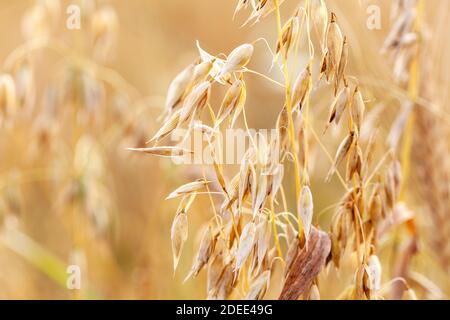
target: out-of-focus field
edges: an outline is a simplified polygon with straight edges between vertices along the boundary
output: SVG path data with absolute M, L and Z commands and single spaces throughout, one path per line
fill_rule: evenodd
M 244 16 L 232 20 L 236 2 L 229 0 L 162 0 L 98 1 L 98 7 L 111 6 L 117 14 L 117 38 L 114 46 L 105 49 L 104 57 L 96 57 L 92 43 L 96 41 L 91 28 L 92 16 L 82 18 L 80 31 L 66 29 L 67 5 L 81 1 L 61 1 L 54 21 L 41 21 L 52 25 L 49 34 L 58 41 L 47 48 L 26 46 L 36 40 L 37 27 L 32 27 L 27 40 L 23 33 L 24 15 L 35 6 L 35 1 L 20 0 L 14 1 L 0 0 L 0 73 L 12 73 L 24 66 L 7 63 L 20 55 L 26 62 L 26 71 L 33 74 L 31 88 L 23 94 L 25 102 L 9 115 L 3 115 L 0 127 L 0 299 L 58 299 L 81 298 L 120 299 L 201 299 L 206 297 L 205 274 L 183 283 L 195 255 L 199 240 L 198 232 L 212 215 L 207 197 L 199 197 L 189 213 L 189 235 L 177 271 L 174 275 L 169 231 L 178 205 L 177 200 L 163 200 L 177 187 L 198 177 L 199 168 L 192 166 L 176 166 L 170 160 L 144 156 L 127 151 L 127 147 L 142 147 L 161 125 L 159 117 L 163 110 L 167 88 L 176 74 L 197 57 L 196 40 L 211 54 L 228 53 L 239 44 L 263 37 L 274 47 L 277 32 L 275 16 L 271 15 L 255 26 L 240 27 Z M 389 25 L 389 0 L 357 1 L 327 1 L 328 6 L 337 13 L 351 44 L 349 71 L 370 88 L 364 91 L 369 110 L 380 102 L 387 104 L 381 122 L 393 123 L 400 103 L 385 93 L 394 86 L 391 74 L 392 68 L 380 53 Z M 429 248 L 427 240 L 431 225 L 419 196 L 419 188 L 413 174 L 409 184 L 407 199 L 416 215 L 423 235 L 420 239 L 420 251 L 411 263 L 411 268 L 424 275 L 448 294 L 450 287 L 448 277 Z M 260 77 L 249 75 L 247 82 L 248 95 L 246 109 L 250 128 L 272 128 L 283 103 L 283 91 Z M 315 223 L 328 229 L 332 212 L 326 208 L 339 200 L 344 191 L 337 179 L 326 185 L 324 180 L 329 164 L 317 148 L 316 162 L 312 163 L 311 183 L 315 201 Z M 430 31 L 432 42 L 436 47 L 430 48 L 430 57 L 435 57 L 436 80 L 437 103 L 447 102 L 449 97 L 449 52 L 448 34 Z M 282 74 L 270 69 L 271 57 L 264 43 L 258 41 L 250 67 L 282 82 Z M 353 275 L 344 273 L 322 283 L 324 298 L 335 298 L 350 283 Z M 382 10 L 382 29 L 370 31 L 366 26 L 368 2 L 380 5 Z M 67 267 L 74 264 L 82 268 L 82 290 L 70 290 L 66 288 Z M 312 111 L 320 118 L 326 119 L 328 107 L 320 92 L 314 94 Z M 427 19 L 431 22 L 445 13 L 438 11 L 440 0 L 426 1 Z M 396 263 L 388 245 L 383 255 L 387 275 Z M 289 15 L 297 1 L 286 0 L 282 11 Z M 339 142 L 330 140 L 325 146 L 334 151 Z M 441 111 L 448 119 L 450 110 L 446 105 Z M 293 201 L 293 188 L 289 188 L 288 201 Z M 88 70 L 94 77 L 86 76 L 83 70 Z M 390 125 L 382 126 L 381 130 L 388 131 Z M 214 97 L 216 104 L 222 97 Z

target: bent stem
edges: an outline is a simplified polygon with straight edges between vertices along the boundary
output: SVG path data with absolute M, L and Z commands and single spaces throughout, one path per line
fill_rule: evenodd
M 271 196 L 270 195 L 268 199 L 269 201 L 270 211 L 272 227 L 273 228 L 274 238 L 278 254 L 284 265 L 284 261 L 282 252 L 279 240 L 279 236 L 277 230 L 276 223 L 275 218 L 276 220 L 275 214 L 273 201 L 273 197 Z
M 402 180 L 399 199 L 404 201 L 406 190 L 405 192 L 405 187 L 408 183 L 410 173 L 411 161 L 411 152 L 413 141 L 413 135 L 415 120 L 415 113 L 413 109 L 408 119 L 403 138 L 403 144 L 401 152 L 402 176 Z M 411 101 L 415 104 L 418 97 L 418 82 L 419 78 L 418 76 L 419 48 L 414 55 L 410 68 L 410 76 L 408 86 L 408 94 Z M 416 5 L 417 11 L 417 15 L 414 28 L 417 33 L 420 30 L 422 22 L 424 7 L 424 0 L 419 0 Z

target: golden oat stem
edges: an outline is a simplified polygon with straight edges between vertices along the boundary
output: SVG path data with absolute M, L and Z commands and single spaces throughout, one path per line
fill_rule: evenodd
M 285 79 L 285 83 L 286 107 L 288 112 L 289 132 L 290 139 L 291 143 L 291 147 L 294 159 L 295 180 L 296 192 L 296 203 L 299 203 L 300 198 L 299 200 L 301 189 L 300 174 L 297 151 L 296 150 L 294 125 L 292 116 L 291 93 L 289 74 L 287 64 L 286 57 L 282 53 L 283 72 Z M 273 0 L 274 2 L 277 20 L 278 37 L 281 39 L 282 35 L 281 16 L 279 6 L 279 0 Z M 299 235 L 303 234 L 303 226 L 299 212 L 297 212 L 297 217 L 298 231 Z
M 415 113 L 413 109 L 407 122 L 403 138 L 403 144 L 401 152 L 402 174 L 402 182 L 401 182 L 399 199 L 404 200 L 410 173 L 411 161 L 411 152 L 413 141 L 413 136 L 415 120 Z M 408 86 L 408 91 L 409 97 L 414 104 L 418 96 L 418 86 L 419 72 L 418 67 L 419 53 L 417 48 L 417 51 L 414 55 L 410 68 L 410 74 Z M 417 5 L 416 3 L 417 14 L 414 28 L 417 33 L 420 30 L 422 17 L 424 9 L 424 0 L 418 0 Z
M 275 214 L 274 206 L 273 201 L 273 197 L 270 195 L 268 198 L 269 202 L 271 218 L 272 227 L 273 229 L 274 239 L 278 253 L 279 258 L 282 260 L 282 261 L 284 265 L 284 261 L 282 252 L 279 240 L 275 219 L 276 219 Z

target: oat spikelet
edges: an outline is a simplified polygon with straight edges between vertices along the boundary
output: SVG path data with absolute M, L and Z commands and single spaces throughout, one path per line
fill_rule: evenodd
M 300 24 L 300 20 L 298 16 L 298 10 L 294 16 L 289 19 L 282 28 L 282 33 L 281 38 L 277 39 L 276 49 L 275 53 L 278 55 L 283 48 L 284 50 L 284 55 L 286 59 L 292 46 L 294 46 L 299 32 Z
M 202 108 L 207 102 L 210 94 L 210 90 L 211 84 L 209 81 L 204 81 L 193 88 L 190 94 L 187 96 L 185 101 L 184 101 L 180 115 L 178 126 L 179 126 L 186 121 L 192 117 L 196 110 Z
M 245 298 L 245 300 L 262 300 L 269 286 L 271 272 L 268 270 L 260 274 L 257 279 L 254 280 Z
M 338 148 L 336 155 L 331 168 L 330 169 L 327 175 L 326 181 L 329 181 L 334 173 L 335 173 L 337 167 L 347 155 L 349 150 L 353 143 L 355 135 L 353 131 L 348 134 L 348 135 L 342 142 Z
M 12 114 L 16 106 L 16 89 L 14 81 L 9 74 L 2 74 L 0 77 L 0 120 L 2 117 L 6 117 L 11 114 Z
M 190 272 L 185 279 L 186 282 L 191 276 L 197 276 L 200 271 L 208 262 L 213 252 L 216 245 L 217 239 L 217 234 L 214 234 L 212 228 L 208 227 L 205 231 L 201 240 L 199 249 Z
M 333 122 L 337 125 L 339 124 L 341 118 L 349 103 L 350 95 L 350 90 L 348 87 L 344 87 L 337 96 L 334 100 L 332 104 L 330 109 L 330 113 L 327 126 L 326 126 L 325 131 L 325 133 L 328 128 Z

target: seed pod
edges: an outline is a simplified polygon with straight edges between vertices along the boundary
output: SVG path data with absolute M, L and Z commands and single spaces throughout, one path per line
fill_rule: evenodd
M 220 253 L 211 258 L 210 260 L 207 271 L 207 291 L 208 295 L 209 295 L 215 291 L 220 280 L 221 275 L 224 270 L 224 266 L 223 255 L 224 254 Z
M 298 133 L 297 134 L 297 141 L 298 149 L 297 147 L 298 155 L 298 159 L 300 164 L 304 164 L 306 163 L 307 155 L 307 150 L 308 146 L 307 143 L 307 139 L 304 122 L 301 115 L 299 113 L 297 120 L 297 125 L 296 125 Z
M 208 80 L 199 84 L 193 88 L 190 94 L 189 94 L 184 102 L 180 116 L 179 122 L 178 126 L 179 126 L 190 118 L 195 112 L 195 110 L 202 108 L 207 102 L 210 94 L 210 90 L 211 84 Z
M 308 65 L 297 78 L 295 82 L 292 91 L 292 97 L 291 101 L 293 108 L 299 107 L 299 110 L 301 110 L 303 105 L 304 100 L 311 89 L 312 84 L 311 69 L 309 65 Z
M 328 26 L 327 37 L 327 43 L 328 59 L 329 65 L 327 66 L 330 70 L 330 72 L 336 72 L 338 69 L 341 55 L 342 51 L 343 41 L 343 36 L 339 26 L 336 21 L 336 16 L 333 12 L 331 14 L 330 22 Z
M 195 66 L 193 74 L 192 83 L 194 85 L 196 85 L 204 81 L 206 81 L 214 65 L 215 59 L 212 60 L 204 61 L 200 63 Z
M 244 264 L 248 257 L 253 247 L 255 241 L 256 231 L 256 227 L 253 222 L 249 222 L 244 228 L 241 235 L 238 248 L 236 254 L 236 270 L 240 270 Z
M 261 266 L 267 253 L 270 244 L 271 234 L 270 222 L 269 219 L 267 219 L 263 218 L 261 222 L 260 221 L 257 227 L 257 230 L 256 255 L 258 263 L 258 271 Z
M 326 181 L 329 181 L 334 173 L 335 173 L 337 167 L 340 163 L 346 156 L 347 155 L 350 148 L 353 143 L 355 133 L 352 130 L 348 135 L 342 142 L 338 148 L 336 155 L 331 168 L 327 175 Z
M 186 184 L 181 186 L 171 193 L 166 199 L 167 200 L 176 198 L 185 195 L 193 193 L 200 190 L 206 186 L 210 181 L 205 180 L 203 179 L 199 179 L 199 180 L 189 183 Z
M 16 107 L 16 90 L 14 81 L 9 74 L 2 74 L 0 77 L 0 118 L 5 117 L 13 113 Z
M 358 269 L 355 276 L 355 291 L 356 299 L 361 300 L 365 300 L 370 299 L 371 293 L 370 284 L 371 286 L 370 280 L 370 276 L 367 270 L 367 265 L 363 264 Z
M 276 54 L 278 55 L 282 48 L 284 48 L 284 54 L 285 58 L 287 58 L 290 48 L 295 45 L 296 40 L 297 41 L 298 37 L 300 22 L 297 11 L 294 16 L 289 19 L 282 28 L 281 36 L 278 38 L 276 46 Z
M 219 184 L 224 192 L 227 194 L 227 190 L 225 178 L 223 175 L 223 173 L 217 162 L 215 153 L 212 150 L 213 154 L 213 167 Z
M 370 276 L 371 281 L 371 285 L 370 287 L 372 291 L 376 294 L 381 288 L 381 283 L 382 269 L 381 264 L 378 257 L 375 255 L 371 255 L 369 259 L 368 266 L 367 270 Z
M 253 281 L 247 294 L 245 298 L 245 300 L 262 300 L 269 286 L 270 278 L 270 274 L 271 276 L 270 270 L 267 270 L 260 274 L 257 279 Z
M 364 117 L 365 109 L 365 103 L 364 103 L 362 95 L 358 88 L 359 87 L 356 87 L 353 96 L 353 102 L 351 105 L 351 110 L 352 120 L 355 124 L 358 130 L 358 133 L 360 133 Z
M 267 196 L 268 188 L 268 176 L 264 174 L 260 173 L 258 178 L 257 191 L 257 195 L 255 201 L 253 205 L 253 217 L 257 216 L 256 215 L 263 206 Z
M 239 110 L 239 114 L 242 110 L 242 108 L 245 103 L 246 96 L 245 93 L 245 83 L 241 80 L 236 80 L 233 84 L 228 90 L 222 102 L 217 119 L 216 124 L 216 128 L 220 126 L 220 125 L 225 119 L 227 117 L 234 111 Z M 236 114 L 233 116 L 237 118 Z
M 172 249 L 173 257 L 173 263 L 174 271 L 176 270 L 181 254 L 184 244 L 188 237 L 188 225 L 187 216 L 185 212 L 179 212 L 176 216 L 173 222 L 171 230 Z
M 382 217 L 383 210 L 382 209 L 382 201 L 381 197 L 379 193 L 379 186 L 377 186 L 369 202 L 369 216 L 372 222 L 372 223 L 376 224 Z
M 170 112 L 178 106 L 183 99 L 185 95 L 188 90 L 193 79 L 194 71 L 194 66 L 192 63 L 181 72 L 179 73 L 171 83 L 168 90 L 166 101 L 166 111 Z
M 93 39 L 94 55 L 101 59 L 107 59 L 111 50 L 114 46 L 116 42 L 117 38 L 117 34 L 119 29 L 119 24 L 117 14 L 114 8 L 110 6 L 103 6 L 95 11 L 92 16 L 90 20 L 91 24 Z
M 309 234 L 311 227 L 313 215 L 313 199 L 311 191 L 309 187 L 307 186 L 303 186 L 301 190 L 300 198 L 298 206 L 298 211 L 302 220 L 304 231 L 305 239 L 308 240 Z
M 335 87 L 335 96 L 342 80 L 345 80 L 345 73 L 348 61 L 348 44 L 347 39 L 345 36 L 343 42 L 342 46 L 342 50 L 339 62 L 339 66 L 337 71 Z
M 253 54 L 254 48 L 252 44 L 243 44 L 232 51 L 228 57 L 223 68 L 219 74 L 219 78 L 223 77 L 232 72 L 241 71 L 249 62 Z

